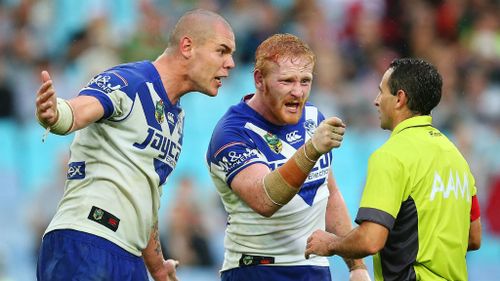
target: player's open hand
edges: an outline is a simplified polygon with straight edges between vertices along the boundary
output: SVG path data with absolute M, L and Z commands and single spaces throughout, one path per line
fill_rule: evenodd
M 345 132 L 345 125 L 342 120 L 336 117 L 330 117 L 319 124 L 314 133 L 311 140 L 314 147 L 318 153 L 323 154 L 329 151 L 333 148 L 338 148 L 343 140 L 343 136 Z
M 37 93 L 36 102 L 36 114 L 40 123 L 46 126 L 50 126 L 54 124 L 57 120 L 57 105 L 56 94 L 53 85 L 53 83 L 48 72 L 43 70 L 41 73 L 42 84 L 39 89 Z
M 335 239 L 337 235 L 321 230 L 316 230 L 308 237 L 305 252 L 305 258 L 308 259 L 311 254 L 322 256 L 328 256 L 332 255 L 330 248 L 331 244 Z

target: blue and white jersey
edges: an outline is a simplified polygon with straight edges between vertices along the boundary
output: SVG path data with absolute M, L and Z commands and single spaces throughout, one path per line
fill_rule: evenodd
M 206 156 L 211 176 L 228 214 L 228 222 L 225 239 L 225 257 L 222 271 L 237 267 L 247 255 L 253 256 L 270 257 L 274 260 L 273 265 L 289 266 L 294 265 L 305 265 L 328 266 L 328 260 L 323 257 L 311 257 L 308 261 L 303 257 L 307 238 L 315 229 L 325 229 L 325 215 L 329 191 L 327 185 L 327 179 L 332 160 L 331 151 L 321 157 L 311 172 L 297 195 L 270 218 L 263 217 L 254 211 L 235 194 L 230 187 L 235 175 L 250 165 L 257 163 L 266 164 L 272 171 L 284 164 L 312 135 L 318 124 L 325 119 L 317 108 L 307 103 L 299 122 L 295 125 L 277 126 L 270 123 L 246 104 L 247 95 L 239 104 L 231 107 L 218 123 L 214 131 Z
M 104 107 L 104 115 L 102 119 L 77 132 L 71 145 L 71 152 L 65 192 L 56 214 L 46 232 L 56 229 L 73 229 L 93 234 L 108 239 L 133 254 L 140 256 L 142 251 L 147 245 L 152 227 L 157 218 L 163 185 L 176 165 L 181 151 L 182 143 L 184 113 L 179 104 L 170 103 L 158 72 L 151 62 L 144 61 L 116 66 L 94 77 L 78 94 L 96 97 Z

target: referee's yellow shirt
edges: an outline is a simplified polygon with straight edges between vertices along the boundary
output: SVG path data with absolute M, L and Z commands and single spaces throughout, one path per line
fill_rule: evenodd
M 467 273 L 465 256 L 467 251 L 470 221 L 471 198 L 476 192 L 475 181 L 465 159 L 451 141 L 432 125 L 432 116 L 418 116 L 406 120 L 397 125 L 387 142 L 371 155 L 368 166 L 367 180 L 356 219 L 358 224 L 364 221 L 371 221 L 389 228 L 389 236 L 385 246 L 374 258 L 375 280 L 467 280 Z

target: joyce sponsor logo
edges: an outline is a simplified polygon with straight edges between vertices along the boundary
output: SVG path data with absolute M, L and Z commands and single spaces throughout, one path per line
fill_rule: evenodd
M 302 138 L 302 137 L 297 130 L 294 131 L 286 134 L 286 139 L 288 143 L 294 143 L 301 140 Z
M 153 128 L 149 128 L 147 138 L 141 143 L 134 143 L 133 146 L 141 149 L 145 149 L 146 147 L 150 147 L 160 152 L 155 158 L 169 165 L 173 168 L 175 167 L 181 151 L 181 146 L 169 138 L 161 134 L 161 131 L 157 131 Z
M 228 152 L 226 156 L 223 156 L 221 160 L 217 163 L 221 168 L 224 172 L 229 172 L 236 167 L 240 166 L 246 162 L 250 159 L 257 157 L 259 153 L 256 149 L 252 149 L 246 148 L 244 153 L 240 153 L 233 151 Z

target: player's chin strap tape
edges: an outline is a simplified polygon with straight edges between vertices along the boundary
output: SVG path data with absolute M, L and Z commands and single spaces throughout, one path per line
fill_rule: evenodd
M 59 135 L 67 135 L 73 126 L 74 120 L 73 110 L 70 104 L 65 100 L 57 97 L 57 121 L 51 126 L 49 126 L 40 121 L 37 114 L 37 118 L 40 125 L 47 129 L 42 139 L 43 142 L 49 132 Z
M 305 145 L 300 148 L 296 152 L 286 163 L 277 169 L 265 176 L 263 180 L 263 184 L 264 190 L 270 201 L 279 206 L 283 206 L 291 200 L 299 190 L 313 167 L 321 155 L 317 151 L 309 140 Z

